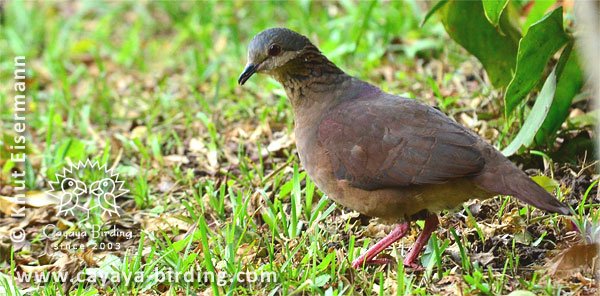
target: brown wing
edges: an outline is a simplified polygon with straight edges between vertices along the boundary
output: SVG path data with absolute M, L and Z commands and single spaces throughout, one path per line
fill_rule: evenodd
M 388 95 L 374 99 L 354 100 L 346 101 L 328 112 L 319 125 L 319 139 L 329 152 L 336 178 L 349 180 L 353 186 L 367 190 L 372 190 L 389 187 L 407 186 L 413 184 L 429 184 L 442 183 L 454 178 L 475 175 L 483 169 L 485 162 L 477 146 L 477 138 L 461 126 L 436 109 L 409 99 Z

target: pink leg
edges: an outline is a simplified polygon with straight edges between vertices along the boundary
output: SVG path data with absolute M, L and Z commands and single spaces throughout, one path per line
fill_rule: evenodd
M 385 237 L 378 242 L 373 246 L 367 250 L 367 252 L 363 254 L 358 258 L 352 262 L 352 267 L 357 269 L 363 265 L 363 263 L 373 263 L 377 264 L 382 263 L 389 263 L 389 260 L 381 259 L 383 260 L 373 260 L 374 257 L 393 243 L 402 238 L 410 228 L 409 222 L 405 222 L 397 225 L 395 229 Z
M 432 233 L 436 230 L 439 223 L 438 217 L 434 214 L 427 218 L 425 221 L 424 229 L 423 230 L 412 247 L 408 254 L 405 258 L 403 262 L 404 265 L 410 267 L 415 268 L 419 268 L 419 265 L 413 262 L 417 258 L 421 251 L 423 247 L 428 241 Z

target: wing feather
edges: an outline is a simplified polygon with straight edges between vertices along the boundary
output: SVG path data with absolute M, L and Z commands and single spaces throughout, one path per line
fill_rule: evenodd
M 319 126 L 319 139 L 328 151 L 334 168 L 334 173 L 337 178 L 350 181 L 353 186 L 368 190 L 410 185 L 443 183 L 455 178 L 475 175 L 481 171 L 485 165 L 483 156 L 477 147 L 477 138 L 470 132 L 434 108 L 409 99 L 389 95 L 375 99 L 358 99 L 345 102 L 330 110 L 322 120 Z

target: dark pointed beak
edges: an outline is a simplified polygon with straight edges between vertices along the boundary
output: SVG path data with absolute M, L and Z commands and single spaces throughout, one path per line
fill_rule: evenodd
M 255 73 L 256 73 L 257 65 L 252 64 L 248 63 L 241 74 L 238 79 L 238 82 L 241 86 L 242 85 Z

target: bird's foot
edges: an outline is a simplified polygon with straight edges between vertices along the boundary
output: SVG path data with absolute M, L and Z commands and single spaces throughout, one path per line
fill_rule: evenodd
M 407 222 L 396 225 L 398 226 L 395 229 L 385 237 L 352 262 L 352 268 L 358 269 L 364 264 L 387 264 L 394 261 L 388 259 L 374 259 L 378 254 L 390 245 L 404 236 L 407 231 L 409 230 L 410 226 L 408 222 Z
M 418 271 L 422 271 L 424 268 L 419 265 L 418 264 L 413 262 L 409 262 L 406 260 L 404 260 L 403 265 L 408 268 L 411 268 Z
M 425 225 L 423 230 L 413 245 L 411 249 L 404 259 L 403 264 L 404 266 L 418 270 L 422 270 L 424 268 L 413 262 L 418 258 L 420 253 L 423 248 L 427 243 L 430 237 L 432 232 L 436 229 L 439 222 L 437 215 L 430 215 L 425 221 Z

